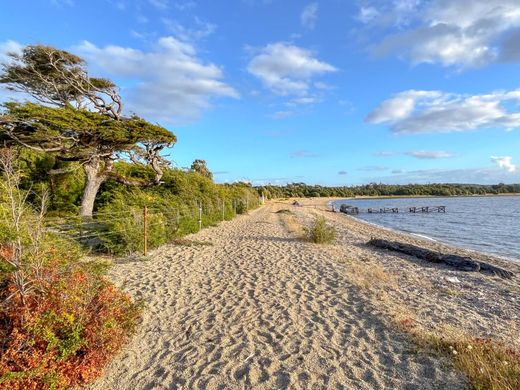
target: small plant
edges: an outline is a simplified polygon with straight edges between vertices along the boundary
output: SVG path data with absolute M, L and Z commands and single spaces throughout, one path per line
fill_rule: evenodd
M 328 226 L 325 217 L 321 216 L 317 216 L 311 226 L 312 227 L 304 228 L 306 238 L 310 241 L 314 243 L 323 244 L 333 243 L 337 237 L 337 233 L 335 228 L 331 226 Z

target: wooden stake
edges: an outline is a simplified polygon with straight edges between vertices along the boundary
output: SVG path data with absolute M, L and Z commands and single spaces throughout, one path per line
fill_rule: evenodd
M 199 232 L 202 228 L 202 202 L 200 202 L 199 207 Z
M 147 256 L 147 249 L 148 229 L 148 208 L 145 204 L 143 214 L 143 227 L 144 231 L 143 232 L 143 237 L 144 241 L 143 242 L 144 248 L 143 252 L 144 256 Z

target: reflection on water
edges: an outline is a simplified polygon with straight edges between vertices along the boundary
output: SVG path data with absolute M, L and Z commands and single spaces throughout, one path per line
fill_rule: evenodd
M 520 261 L 520 196 L 494 196 L 492 197 L 444 197 L 410 198 L 370 199 L 348 199 L 334 202 L 337 210 L 341 204 L 353 205 L 360 208 L 360 213 L 356 217 L 369 222 L 413 234 L 423 235 L 433 239 L 453 244 L 458 246 L 508 257 Z M 412 206 L 446 206 L 446 213 L 409 213 L 407 207 Z M 367 213 L 368 208 L 380 209 L 384 208 L 399 207 L 399 213 L 374 214 Z

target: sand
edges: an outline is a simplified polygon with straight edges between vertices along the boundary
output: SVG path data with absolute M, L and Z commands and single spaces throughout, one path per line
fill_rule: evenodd
M 108 276 L 135 298 L 144 300 L 146 304 L 142 321 L 135 335 L 107 369 L 106 374 L 90 388 L 99 389 L 463 389 L 464 379 L 447 360 L 416 348 L 407 336 L 394 326 L 388 316 L 388 305 L 368 288 L 364 288 L 356 273 L 364 264 L 383 271 L 400 288 L 385 288 L 385 302 L 408 305 L 431 327 L 444 321 L 477 332 L 490 332 L 490 324 L 502 321 L 492 332 L 504 337 L 513 324 L 518 324 L 519 305 L 513 297 L 518 291 L 517 280 L 504 282 L 492 277 L 453 271 L 401 256 L 376 251 L 365 246 L 364 242 L 376 233 L 381 236 L 394 234 L 324 210 L 325 202 L 308 202 L 304 207 L 292 207 L 287 204 L 271 203 L 245 215 L 188 237 L 192 241 L 211 243 L 211 245 L 167 245 L 152 252 L 149 261 L 125 261 L 116 263 Z M 291 208 L 294 225 L 308 225 L 315 214 L 324 214 L 340 233 L 336 245 L 323 246 L 302 241 L 283 215 L 275 212 L 282 208 Z M 493 302 L 489 302 L 471 289 L 476 282 L 492 290 Z M 444 278 L 457 275 L 462 282 L 453 287 Z M 462 290 L 459 295 L 448 293 L 448 289 Z

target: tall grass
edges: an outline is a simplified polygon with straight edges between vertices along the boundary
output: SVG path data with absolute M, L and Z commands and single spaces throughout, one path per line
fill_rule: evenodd
M 334 227 L 327 225 L 326 217 L 320 216 L 316 216 L 313 222 L 310 227 L 304 227 L 305 235 L 306 239 L 311 242 L 321 244 L 325 244 L 334 243 L 337 237 L 337 233 Z

